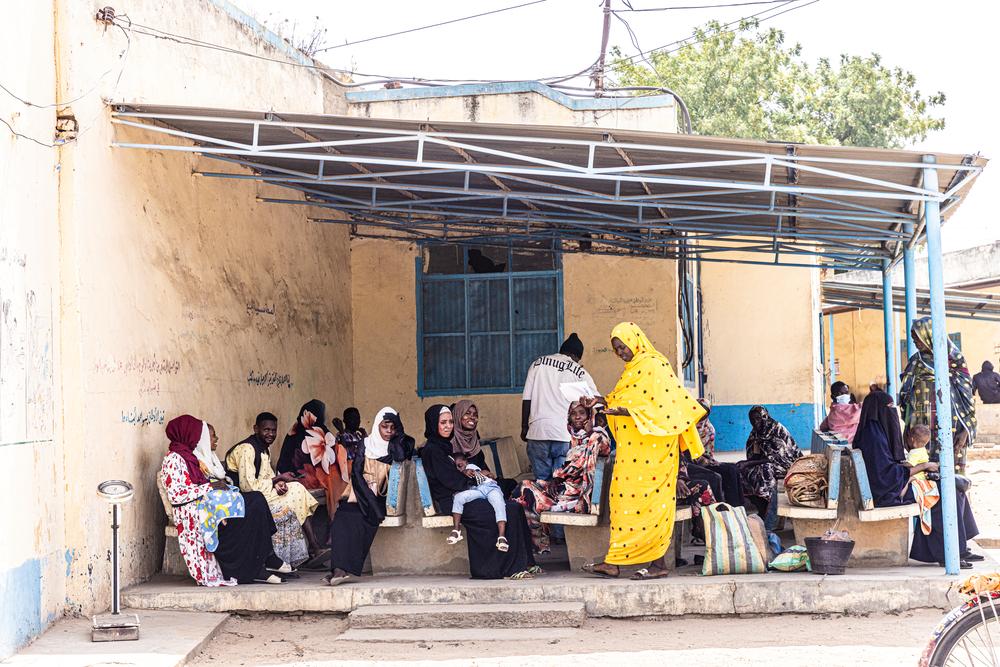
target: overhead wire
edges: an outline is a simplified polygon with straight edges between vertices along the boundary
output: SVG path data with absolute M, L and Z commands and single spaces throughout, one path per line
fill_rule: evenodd
M 316 50 L 314 53 L 319 53 L 331 50 L 364 43 L 438 27 L 517 9 L 528 6 L 540 4 L 548 0 L 532 0 L 520 4 L 444 21 L 408 29 L 348 42 L 327 47 Z
M 711 9 L 768 4 L 775 4 L 783 2 L 785 0 L 755 0 L 757 1 L 745 2 L 727 3 L 696 5 L 682 5 L 651 8 L 634 8 L 629 4 L 628 8 L 624 10 L 613 10 L 613 12 L 657 12 L 677 10 Z
M 756 19 L 758 24 L 775 18 L 782 15 L 819 2 L 819 0 L 813 0 L 793 7 L 783 8 L 801 0 L 782 0 L 777 7 L 772 7 L 721 25 L 720 27 L 724 29 L 721 34 L 732 32 L 739 29 L 740 25 L 749 20 Z M 698 44 L 703 40 L 690 41 L 698 36 L 693 33 L 687 37 L 623 58 L 620 62 L 630 62 L 642 57 L 645 61 L 645 56 L 656 53 L 667 54 L 675 52 L 687 46 Z M 783 9 L 779 12 L 765 17 L 761 16 L 776 9 Z M 664 51 L 672 46 L 678 46 L 678 48 Z M 738 28 L 727 29 L 734 25 Z
M 102 74 L 88 90 L 80 95 L 70 100 L 43 104 L 33 102 L 13 92 L 6 86 L 0 83 L 0 88 L 10 96 L 28 107 L 40 109 L 65 108 L 88 97 L 97 90 L 101 83 L 114 69 L 114 65 Z M 52 148 L 76 141 L 78 137 L 89 129 L 90 124 L 74 137 L 70 139 L 52 142 L 46 142 L 19 132 L 5 119 L 1 118 L 0 120 L 14 136 L 25 139 L 47 148 Z M 126 39 L 126 45 L 117 58 L 121 63 L 115 81 L 112 94 L 117 90 L 126 66 L 131 48 L 131 36 L 127 28 L 115 23 L 116 27 L 120 28 Z M 127 15 L 123 15 L 127 21 Z

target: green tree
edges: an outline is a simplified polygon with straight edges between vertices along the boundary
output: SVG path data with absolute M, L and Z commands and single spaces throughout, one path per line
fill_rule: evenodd
M 614 77 L 621 86 L 666 86 L 681 96 L 689 107 L 694 132 L 699 134 L 822 144 L 898 148 L 925 138 L 929 132 L 944 128 L 944 118 L 934 117 L 934 110 L 946 101 L 943 93 L 925 96 L 918 89 L 915 77 L 904 69 L 886 67 L 877 53 L 866 57 L 842 55 L 837 65 L 824 58 L 813 65 L 803 59 L 801 45 L 786 46 L 784 32 L 774 29 L 762 31 L 754 19 L 731 31 L 715 21 L 696 31 L 692 39 L 671 51 L 655 52 L 649 56 L 650 67 L 635 58 L 624 58 L 619 50 L 612 51 Z

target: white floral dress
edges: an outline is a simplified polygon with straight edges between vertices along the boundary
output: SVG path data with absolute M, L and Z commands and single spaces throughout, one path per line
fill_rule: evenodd
M 225 578 L 214 555 L 207 550 L 201 530 L 199 501 L 211 488 L 210 484 L 193 484 L 186 463 L 180 455 L 172 452 L 165 456 L 161 468 L 161 473 L 168 500 L 173 506 L 173 520 L 177 530 L 179 547 L 189 571 L 198 584 L 209 587 L 236 585 L 235 580 Z

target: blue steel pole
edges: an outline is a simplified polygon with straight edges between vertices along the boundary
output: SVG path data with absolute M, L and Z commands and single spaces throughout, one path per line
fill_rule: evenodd
M 913 321 L 916 317 L 917 308 L 916 299 L 916 271 L 914 263 L 914 249 L 906 244 L 903 255 L 905 294 L 905 317 L 906 327 L 905 331 L 907 344 L 907 357 L 912 357 L 916 350 L 911 331 Z M 912 233 L 912 224 L 908 224 L 903 227 L 906 232 Z
M 834 323 L 834 318 L 833 314 L 828 315 L 829 333 L 829 357 L 830 379 L 831 384 L 836 381 L 837 377 L 836 368 L 835 346 Z
M 883 291 L 883 313 L 885 356 L 885 367 L 887 380 L 886 390 L 892 398 L 898 396 L 896 391 L 897 385 L 894 319 L 892 285 L 891 272 L 889 268 L 889 259 L 883 259 L 882 283 Z
M 928 255 L 928 266 L 936 395 L 937 436 L 939 444 L 940 488 L 942 508 L 946 575 L 958 575 L 960 556 L 958 550 L 957 509 L 955 481 L 948 346 L 942 255 L 940 202 L 928 200 L 923 203 Z M 935 169 L 924 167 L 923 172 L 923 188 L 938 192 L 938 177 Z M 929 163 L 936 161 L 933 156 L 924 156 L 923 161 Z

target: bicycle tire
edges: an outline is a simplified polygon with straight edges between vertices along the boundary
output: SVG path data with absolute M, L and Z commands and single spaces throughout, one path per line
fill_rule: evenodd
M 940 623 L 931 641 L 925 650 L 920 662 L 921 667 L 946 667 L 954 653 L 961 661 L 953 664 L 968 665 L 996 665 L 1000 662 L 975 660 L 969 651 L 967 643 L 962 645 L 966 650 L 966 656 L 959 658 L 955 650 L 960 648 L 959 644 L 978 627 L 983 625 L 984 617 L 987 623 L 997 623 L 996 627 L 989 629 L 998 656 L 1000 656 L 1000 603 L 995 608 L 988 599 L 981 602 L 976 599 L 952 610 Z

